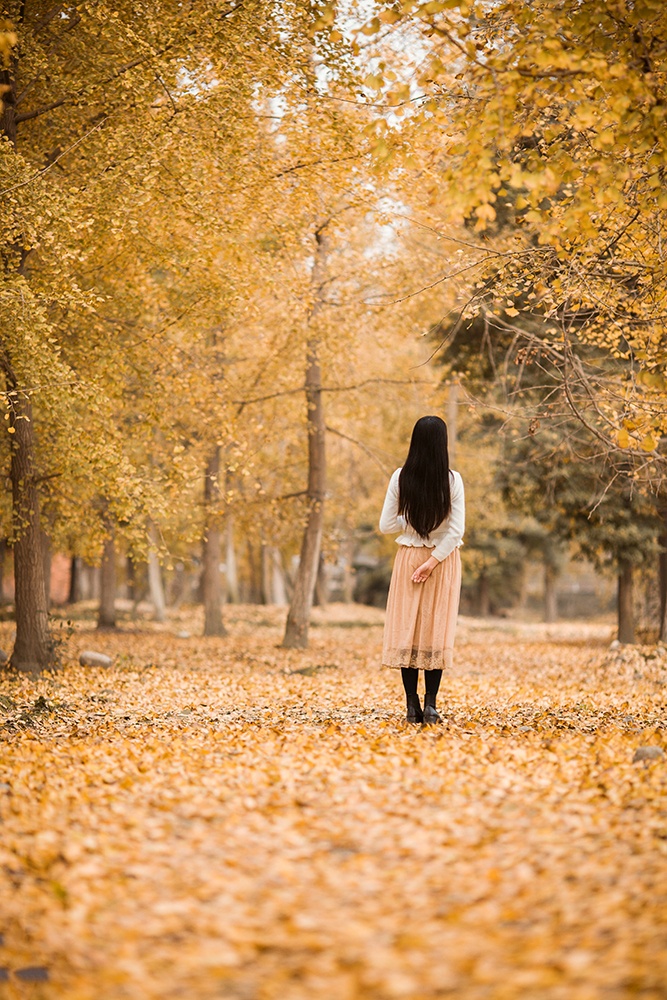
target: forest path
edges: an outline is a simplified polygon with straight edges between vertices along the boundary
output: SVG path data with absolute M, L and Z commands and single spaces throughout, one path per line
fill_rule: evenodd
M 667 960 L 667 761 L 632 763 L 639 745 L 665 746 L 667 659 L 649 648 L 609 650 L 609 625 L 562 626 L 562 638 L 545 641 L 545 627 L 461 622 L 455 669 L 442 685 L 443 727 L 408 727 L 397 672 L 378 669 L 382 615 L 372 609 L 333 607 L 316 611 L 310 651 L 278 650 L 284 613 L 273 608 L 228 608 L 229 639 L 196 639 L 197 622 L 188 611 L 163 627 L 127 622 L 119 633 L 95 633 L 80 623 L 65 646 L 66 669 L 53 677 L 3 679 L 1 713 L 0 996 L 58 998 L 325 1000 L 425 998 L 664 998 Z M 80 649 L 93 647 L 116 656 L 112 669 L 83 669 L 74 663 Z

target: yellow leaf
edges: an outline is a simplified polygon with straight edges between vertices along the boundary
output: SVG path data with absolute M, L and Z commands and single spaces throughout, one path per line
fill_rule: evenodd
M 364 86 L 374 90 L 380 90 L 382 87 L 384 82 L 382 76 L 375 74 L 369 74 L 363 81 Z

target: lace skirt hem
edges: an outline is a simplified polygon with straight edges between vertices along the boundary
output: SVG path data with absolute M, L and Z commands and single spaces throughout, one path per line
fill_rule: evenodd
M 428 670 L 446 670 L 451 668 L 453 664 L 453 649 L 433 650 L 422 650 L 414 648 L 411 649 L 391 649 L 384 651 L 382 666 L 393 669 L 410 668 Z

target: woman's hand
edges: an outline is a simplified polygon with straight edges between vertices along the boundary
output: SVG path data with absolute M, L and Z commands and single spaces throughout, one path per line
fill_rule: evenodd
M 413 572 L 411 579 L 413 583 L 422 583 L 430 576 L 432 572 L 438 565 L 438 560 L 431 556 Z

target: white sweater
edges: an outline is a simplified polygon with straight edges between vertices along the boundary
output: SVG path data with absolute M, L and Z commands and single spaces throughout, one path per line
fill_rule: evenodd
M 440 562 L 449 556 L 462 542 L 465 525 L 465 504 L 463 480 L 459 473 L 450 470 L 451 484 L 451 511 L 447 518 L 426 538 L 422 538 L 407 522 L 403 515 L 398 515 L 399 487 L 399 476 L 402 469 L 398 468 L 393 474 L 390 480 L 385 499 L 379 525 L 381 532 L 387 534 L 401 532 L 396 540 L 397 544 L 416 547 L 425 546 L 434 548 L 430 554 Z

